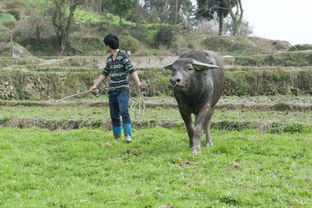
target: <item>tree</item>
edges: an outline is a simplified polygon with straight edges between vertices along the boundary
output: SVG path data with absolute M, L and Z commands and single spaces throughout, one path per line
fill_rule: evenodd
M 122 24 L 122 17 L 123 17 L 127 16 L 130 12 L 134 10 L 138 4 L 138 0 L 115 0 L 113 1 L 114 9 L 115 13 L 119 16 L 120 24 L 121 26 Z
M 247 20 L 243 19 L 237 32 L 237 35 L 239 35 L 247 37 L 253 34 L 253 28 Z M 226 33 L 230 34 L 234 34 L 234 27 L 233 22 L 231 17 L 228 17 L 226 21 L 225 22 L 225 29 Z
M 62 54 L 67 51 L 70 47 L 70 43 L 69 38 L 70 32 L 71 32 L 74 19 L 74 13 L 77 7 L 84 4 L 84 0 L 53 0 L 53 9 L 52 22 L 56 30 L 56 34 L 60 51 L 61 55 Z M 68 5 L 69 9 L 69 14 L 67 15 L 66 9 Z
M 188 21 L 192 18 L 193 18 L 195 8 L 194 7 L 192 3 L 192 1 L 188 0 L 178 0 L 177 8 L 178 8 L 177 16 L 177 20 L 176 24 L 177 24 L 182 21 Z
M 233 27 L 233 35 L 235 36 L 238 34 L 240 26 L 241 26 L 243 18 L 243 13 L 244 13 L 241 0 L 223 0 L 225 4 L 229 11 L 230 15 L 232 19 Z M 235 8 L 235 12 L 234 14 L 233 8 Z
M 242 5 L 241 0 L 197 0 L 198 6 L 197 12 L 196 13 L 196 17 L 199 18 L 207 18 L 208 20 L 217 19 L 218 19 L 219 23 L 219 35 L 222 35 L 223 31 L 223 27 L 224 19 L 225 18 L 230 14 L 231 17 L 233 22 L 233 35 L 235 36 L 238 32 L 240 26 L 242 22 L 243 14 L 243 9 Z M 232 10 L 235 9 L 235 12 Z
M 191 1 L 189 0 L 144 0 L 144 4 L 143 7 L 147 12 L 149 15 L 150 22 L 159 22 L 173 24 L 177 24 L 182 21 L 184 20 L 188 20 L 193 14 L 193 6 Z
M 197 0 L 198 8 L 196 13 L 196 17 L 199 18 L 205 18 L 209 20 L 216 19 L 218 20 L 219 24 L 219 35 L 222 35 L 223 33 L 223 28 L 224 18 L 229 15 L 229 10 L 223 0 Z

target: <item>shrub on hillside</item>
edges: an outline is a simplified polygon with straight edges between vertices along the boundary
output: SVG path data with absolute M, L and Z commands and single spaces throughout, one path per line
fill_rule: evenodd
M 11 15 L 13 14 L 5 13 L 1 13 L 0 11 L 0 25 L 5 24 L 12 22 L 15 22 L 16 20 L 15 16 Z
M 7 5 L 7 9 L 12 9 L 21 8 L 19 9 L 27 8 L 28 6 L 28 5 L 25 1 L 21 0 L 11 0 L 13 1 L 9 1 L 9 3 Z
M 1 41 L 5 42 L 10 40 L 10 33 L 11 35 L 9 28 L 6 27 L 0 24 L 0 42 L 3 42 Z
M 131 36 L 142 42 L 146 42 L 148 38 L 149 34 L 149 32 L 147 28 L 142 25 L 138 25 L 134 27 L 131 27 L 128 29 Z
M 287 50 L 290 51 L 299 51 L 308 50 L 312 50 L 312 44 L 300 44 L 292 46 Z
M 162 46 L 170 47 L 173 43 L 175 40 L 175 34 L 172 27 L 168 26 L 164 26 L 166 27 L 161 27 L 157 33 L 156 34 L 154 38 L 154 42 L 157 47 Z
M 137 39 L 133 37 L 128 33 L 124 33 L 120 36 L 119 37 L 120 43 L 120 47 L 122 50 L 129 51 L 132 53 L 137 54 L 143 54 L 147 53 L 146 49 L 143 44 L 142 42 L 141 42 Z

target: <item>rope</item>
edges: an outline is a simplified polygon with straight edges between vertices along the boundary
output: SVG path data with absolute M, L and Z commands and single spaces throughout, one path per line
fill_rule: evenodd
M 66 97 L 62 98 L 58 100 L 55 101 L 57 102 L 62 101 L 68 99 L 81 95 L 87 94 L 91 92 L 92 91 L 87 90 L 89 91 L 80 92 Z
M 133 103 L 130 108 L 130 109 L 133 113 L 136 119 L 139 119 L 143 117 L 146 110 L 146 106 L 143 92 L 140 89 L 138 92 L 139 96 L 135 98 Z M 147 88 L 149 84 L 148 81 L 144 81 L 140 83 L 143 85 L 143 89 L 145 89 Z M 135 108 L 139 109 L 137 110 L 139 111 L 135 111 Z
M 136 119 L 142 118 L 143 117 L 146 110 L 146 105 L 144 100 L 144 96 L 142 92 L 139 92 L 139 96 L 138 97 L 134 99 L 134 101 L 131 106 L 130 109 L 133 113 Z M 135 109 L 137 108 L 138 110 L 136 111 Z
M 135 118 L 138 119 L 143 117 L 146 110 L 146 106 L 144 98 L 144 96 L 141 90 L 137 93 L 139 93 L 139 96 L 135 98 L 133 103 L 131 104 L 130 109 L 134 115 Z M 90 90 L 82 92 L 81 92 L 56 100 L 54 101 L 58 102 L 78 96 L 87 94 L 91 92 Z M 144 82 L 145 87 L 149 84 L 146 82 Z M 134 109 L 138 109 L 137 111 Z

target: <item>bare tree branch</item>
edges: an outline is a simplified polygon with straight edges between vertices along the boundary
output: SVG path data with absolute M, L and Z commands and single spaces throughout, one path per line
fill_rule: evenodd
M 224 2 L 227 6 L 233 22 L 233 35 L 235 36 L 237 33 L 242 22 L 243 16 L 243 8 L 241 0 L 235 0 L 235 6 L 232 5 L 232 1 L 230 0 L 223 0 Z M 236 12 L 234 15 L 233 9 L 231 8 L 236 7 Z

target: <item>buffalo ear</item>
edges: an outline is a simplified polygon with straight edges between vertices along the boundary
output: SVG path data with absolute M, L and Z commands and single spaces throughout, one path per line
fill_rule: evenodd
M 173 64 L 171 64 L 164 67 L 164 68 L 168 70 L 172 70 L 172 68 Z
M 214 69 L 218 69 L 219 67 L 220 66 L 205 63 L 194 60 L 193 59 L 192 64 L 195 69 L 201 71 L 199 70 Z

